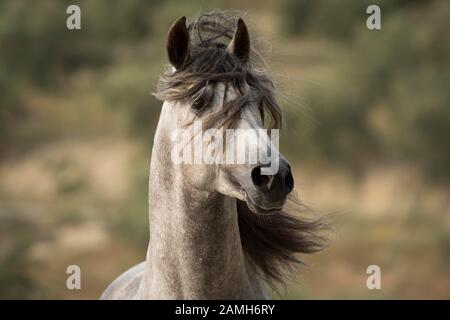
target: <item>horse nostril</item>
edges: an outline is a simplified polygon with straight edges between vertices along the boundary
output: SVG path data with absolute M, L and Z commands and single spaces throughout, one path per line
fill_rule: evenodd
M 286 187 L 288 191 L 288 193 L 292 191 L 294 187 L 294 180 L 291 171 L 289 170 L 287 175 L 285 177 L 284 182 Z
M 270 176 L 268 175 L 262 175 L 261 172 L 261 166 L 258 166 L 253 169 L 251 173 L 252 180 L 255 186 L 262 188 L 267 187 L 270 181 Z

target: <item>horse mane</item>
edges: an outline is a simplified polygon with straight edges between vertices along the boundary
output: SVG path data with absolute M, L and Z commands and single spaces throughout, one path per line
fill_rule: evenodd
M 187 26 L 190 36 L 190 53 L 182 65 L 175 71 L 170 65 L 158 81 L 155 96 L 162 101 L 201 101 L 205 106 L 212 101 L 215 90 L 206 90 L 220 82 L 233 87 L 237 95 L 235 99 L 226 103 L 222 109 L 208 116 L 203 122 L 206 127 L 232 127 L 239 119 L 241 113 L 248 103 L 257 99 L 263 119 L 269 120 L 268 128 L 281 128 L 283 120 L 283 113 L 274 96 L 275 86 L 269 75 L 265 60 L 256 48 L 252 45 L 249 62 L 243 63 L 226 49 L 234 34 L 238 18 L 243 17 L 243 13 L 216 11 L 202 14 L 189 22 Z M 326 244 L 326 239 L 321 233 L 329 227 L 322 218 L 300 219 L 294 214 L 284 211 L 271 215 L 260 215 L 253 213 L 243 201 L 237 200 L 238 219 L 241 242 L 247 262 L 271 286 L 275 288 L 278 283 L 282 282 L 284 277 L 299 266 L 304 264 L 297 254 L 308 254 L 322 250 Z M 287 206 L 298 212 L 302 207 L 296 197 L 289 195 Z M 199 117 L 206 108 L 199 108 Z
M 288 196 L 288 202 L 286 206 L 291 208 L 269 215 L 262 215 L 253 213 L 244 201 L 237 200 L 238 221 L 242 247 L 250 266 L 261 275 L 268 285 L 275 289 L 279 283 L 283 283 L 284 278 L 290 276 L 300 266 L 305 266 L 304 262 L 300 259 L 299 254 L 310 254 L 323 250 L 329 241 L 322 233 L 331 229 L 326 220 L 321 217 L 314 217 L 299 219 L 296 213 L 306 211 L 307 208 L 300 203 L 295 196 Z

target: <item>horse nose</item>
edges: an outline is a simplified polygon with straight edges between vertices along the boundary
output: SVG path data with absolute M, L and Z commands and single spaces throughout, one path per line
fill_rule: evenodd
M 283 183 L 283 187 L 284 185 L 286 195 L 290 193 L 293 190 L 294 186 L 294 179 L 292 175 L 291 169 L 289 165 L 287 165 L 287 166 L 282 177 Z
M 285 162 L 281 162 L 279 168 L 278 172 L 274 175 L 262 175 L 261 170 L 262 166 L 258 166 L 254 168 L 251 173 L 252 180 L 255 186 L 261 190 L 264 193 L 271 195 L 275 198 L 284 198 L 293 190 L 294 186 L 294 180 L 291 171 L 290 165 Z

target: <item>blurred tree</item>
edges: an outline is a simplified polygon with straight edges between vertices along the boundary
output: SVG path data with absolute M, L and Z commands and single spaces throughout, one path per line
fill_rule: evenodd
M 5 155 L 2 151 L 12 144 L 11 139 L 13 131 L 26 114 L 21 100 L 30 88 L 55 91 L 71 73 L 84 68 L 96 69 L 112 62 L 117 47 L 134 44 L 147 38 L 152 32 L 151 17 L 154 9 L 160 1 L 131 0 L 127 1 L 109 0 L 98 0 L 94 1 L 82 0 L 77 2 L 81 9 L 81 30 L 68 30 L 66 26 L 66 8 L 72 1 L 43 0 L 38 2 L 22 0 L 12 1 L 0 0 L 0 154 Z
M 29 248 L 34 239 L 35 233 L 35 229 L 30 223 L 17 218 L 11 218 L 3 217 L 2 226 L 8 226 L 8 230 L 1 230 L 3 236 L 12 240 L 2 244 L 0 259 L 0 299 L 22 299 L 43 298 L 38 293 L 38 287 L 29 274 L 27 269 Z
M 77 31 L 67 30 L 65 21 L 67 17 L 66 8 L 71 2 L 67 0 L 63 1 L 45 0 L 37 2 L 19 1 L 0 1 L 0 61 L 3 61 L 5 69 L 0 71 L 9 75 L 9 80 L 14 83 L 23 78 L 40 86 L 56 85 L 61 77 L 74 70 L 84 66 L 94 67 L 103 65 L 111 60 L 114 48 L 121 44 L 134 42 L 148 36 L 151 32 L 151 18 L 152 10 L 160 1 L 131 0 L 127 1 L 108 1 L 104 0 L 88 1 L 78 1 L 81 9 L 82 30 Z
M 446 30 L 450 29 L 450 4 L 442 1 L 369 1 L 378 4 L 382 7 L 382 30 L 374 32 L 365 28 L 365 11 L 368 1 L 295 1 L 285 0 L 283 9 L 284 20 L 289 34 L 316 33 L 334 42 L 337 49 L 345 46 L 346 57 L 336 63 L 336 68 L 328 70 L 327 82 L 320 87 L 314 86 L 307 87 L 304 98 L 310 106 L 312 122 L 309 126 L 310 136 L 303 143 L 303 151 L 308 148 L 309 152 L 336 165 L 352 168 L 359 168 L 371 162 L 397 160 L 413 162 L 421 166 L 433 177 L 450 183 L 450 94 L 448 88 L 450 81 L 450 69 L 448 59 L 450 55 L 450 44 Z M 375 114 L 383 115 L 382 124 L 374 128 L 373 119 Z

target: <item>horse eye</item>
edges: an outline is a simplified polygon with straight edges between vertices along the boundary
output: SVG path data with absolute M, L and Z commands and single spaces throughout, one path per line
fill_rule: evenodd
M 209 104 L 211 103 L 214 95 L 214 90 L 211 86 L 207 85 L 201 92 L 199 92 L 197 96 L 194 101 L 193 101 L 191 106 L 194 111 L 200 111 Z
M 198 110 L 202 109 L 203 105 L 204 105 L 204 101 L 203 101 L 202 97 L 200 97 L 196 99 L 192 104 L 192 108 L 197 111 L 200 111 Z

